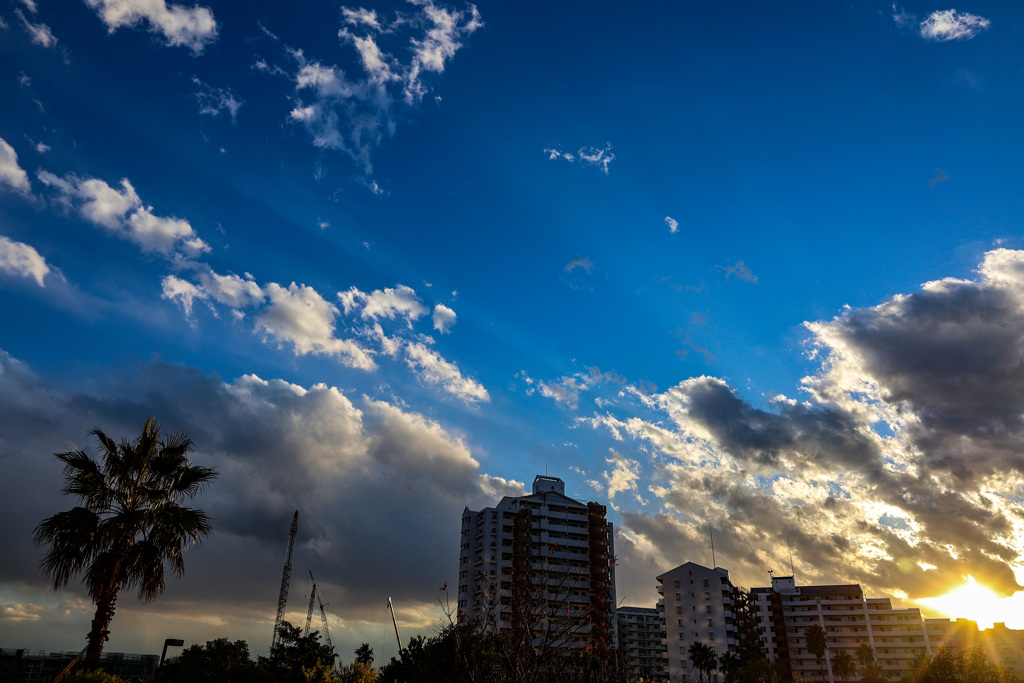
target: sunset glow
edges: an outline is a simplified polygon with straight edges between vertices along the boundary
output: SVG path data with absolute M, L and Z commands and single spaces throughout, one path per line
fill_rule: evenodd
M 968 576 L 966 583 L 939 597 L 933 598 L 924 598 L 917 601 L 926 609 L 934 610 L 952 619 L 963 618 L 977 622 L 979 629 L 991 628 L 995 622 L 1005 622 L 1009 628 L 1020 628 L 1021 598 L 1022 593 L 1017 593 L 1012 596 L 1002 597 L 986 586 L 978 583 L 973 576 Z

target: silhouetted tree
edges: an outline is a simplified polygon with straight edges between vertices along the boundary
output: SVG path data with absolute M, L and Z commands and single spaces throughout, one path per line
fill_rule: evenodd
M 849 677 L 856 673 L 856 664 L 854 659 L 847 650 L 840 650 L 832 657 L 832 667 L 833 673 L 841 678 L 845 682 L 849 680 Z
M 372 665 L 374 660 L 373 655 L 373 650 L 368 643 L 363 643 L 355 650 L 356 660 L 357 661 L 363 664 Z
M 268 657 L 260 657 L 258 663 L 261 669 L 273 676 L 277 683 L 306 683 L 306 670 L 322 671 L 325 667 L 328 673 L 333 672 L 335 655 L 333 647 L 320 642 L 320 633 L 316 631 L 304 636 L 301 629 L 284 620 L 277 632 L 277 640 L 272 646 Z
M 158 423 L 152 416 L 146 420 L 140 436 L 130 442 L 123 437 L 119 445 L 97 428 L 92 431 L 101 449 L 100 463 L 81 451 L 54 454 L 64 465 L 65 484 L 62 492 L 78 499 L 81 505 L 43 520 L 35 529 L 35 544 L 49 546 L 40 566 L 57 589 L 65 587 L 73 576 L 85 571 L 84 582 L 96 606 L 84 662 L 88 669 L 97 667 L 120 589 L 137 589 L 139 600 L 152 601 L 165 589 L 165 562 L 178 578 L 184 571 L 183 550 L 197 544 L 213 530 L 204 511 L 183 506 L 217 476 L 215 470 L 190 464 L 187 456 L 194 446 L 186 434 L 177 432 L 162 440 Z
M 901 678 L 901 683 L 1019 683 L 1021 679 L 1003 667 L 992 662 L 981 645 L 966 650 L 946 647 L 940 649 L 932 655 L 921 659 Z
M 827 649 L 827 642 L 826 633 L 820 624 L 814 624 L 805 630 L 805 634 L 807 649 L 815 656 L 819 669 L 820 680 L 824 682 L 825 678 L 824 669 L 822 665 L 825 657 L 825 653 Z
M 698 641 L 694 641 L 688 649 L 688 658 L 694 668 L 700 672 L 701 680 L 706 680 L 710 681 L 711 674 L 717 669 L 717 659 L 713 648 Z
M 255 662 L 251 660 L 248 644 L 242 640 L 231 642 L 226 637 L 206 642 L 205 646 L 196 644 L 184 650 L 177 656 L 167 661 L 157 672 L 153 683 L 251 683 L 256 681 L 271 682 L 270 674 L 258 668 Z

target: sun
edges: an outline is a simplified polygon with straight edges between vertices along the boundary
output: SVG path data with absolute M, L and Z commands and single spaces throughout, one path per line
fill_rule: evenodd
M 1001 597 L 988 587 L 977 583 L 973 576 L 968 576 L 966 583 L 942 596 L 933 598 L 922 598 L 917 600 L 922 606 L 933 609 L 950 618 L 963 618 L 977 622 L 979 629 L 991 628 L 995 622 L 1006 622 L 1014 609 L 1009 599 Z

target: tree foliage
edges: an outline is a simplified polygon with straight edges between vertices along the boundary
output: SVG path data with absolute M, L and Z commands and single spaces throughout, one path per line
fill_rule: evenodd
M 1020 678 L 1000 665 L 993 663 L 981 645 L 965 649 L 944 647 L 930 656 L 924 657 L 915 662 L 915 666 L 900 679 L 902 683 L 1020 683 Z
M 232 642 L 225 638 L 209 641 L 204 645 L 195 644 L 184 650 L 177 656 L 167 661 L 157 672 L 153 683 L 248 683 L 258 681 L 271 681 L 270 675 L 258 668 L 255 662 L 251 660 L 248 645 L 245 641 L 239 640 Z
M 73 577 L 84 572 L 83 581 L 96 607 L 84 663 L 87 668 L 96 668 L 121 589 L 137 590 L 139 600 L 152 601 L 165 589 L 165 563 L 178 578 L 184 571 L 183 550 L 195 545 L 213 531 L 205 512 L 184 506 L 217 476 L 215 470 L 191 464 L 187 456 L 193 449 L 192 441 L 181 431 L 162 438 L 159 425 L 152 416 L 146 420 L 140 436 L 131 441 L 123 437 L 119 444 L 97 428 L 90 433 L 98 440 L 101 455 L 98 462 L 81 451 L 54 454 L 63 464 L 65 482 L 62 492 L 78 499 L 80 505 L 43 520 L 35 529 L 35 544 L 49 546 L 40 565 L 57 590 L 65 587 Z

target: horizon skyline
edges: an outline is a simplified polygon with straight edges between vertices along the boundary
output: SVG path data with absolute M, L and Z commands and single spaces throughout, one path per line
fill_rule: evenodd
M 405 636 L 430 632 L 437 614 L 436 589 L 457 574 L 459 513 L 523 491 L 537 472 L 558 472 L 572 498 L 603 501 L 617 530 L 619 596 L 654 602 L 653 578 L 679 555 L 697 555 L 714 524 L 716 552 L 742 586 L 790 561 L 809 584 L 835 580 L 930 610 L 983 606 L 1024 630 L 1024 170 L 1021 165 L 1024 7 L 982 0 L 952 9 L 926 2 L 677 5 L 408 0 L 367 3 L 198 0 L 0 0 L 0 317 L 0 514 L 0 643 L 82 643 L 93 611 L 80 586 L 54 593 L 40 573 L 31 530 L 43 519 L 67 507 L 55 452 L 93 449 L 89 429 L 132 438 L 148 415 L 193 437 L 196 462 L 222 473 L 195 503 L 213 518 L 214 536 L 185 558 L 186 574 L 151 605 L 121 595 L 108 648 L 141 652 L 167 637 L 246 639 L 257 653 L 268 645 L 291 513 L 302 510 L 294 566 L 311 569 L 331 601 L 331 633 L 343 654 L 368 639 L 388 657 L 383 600 L 392 595 Z

